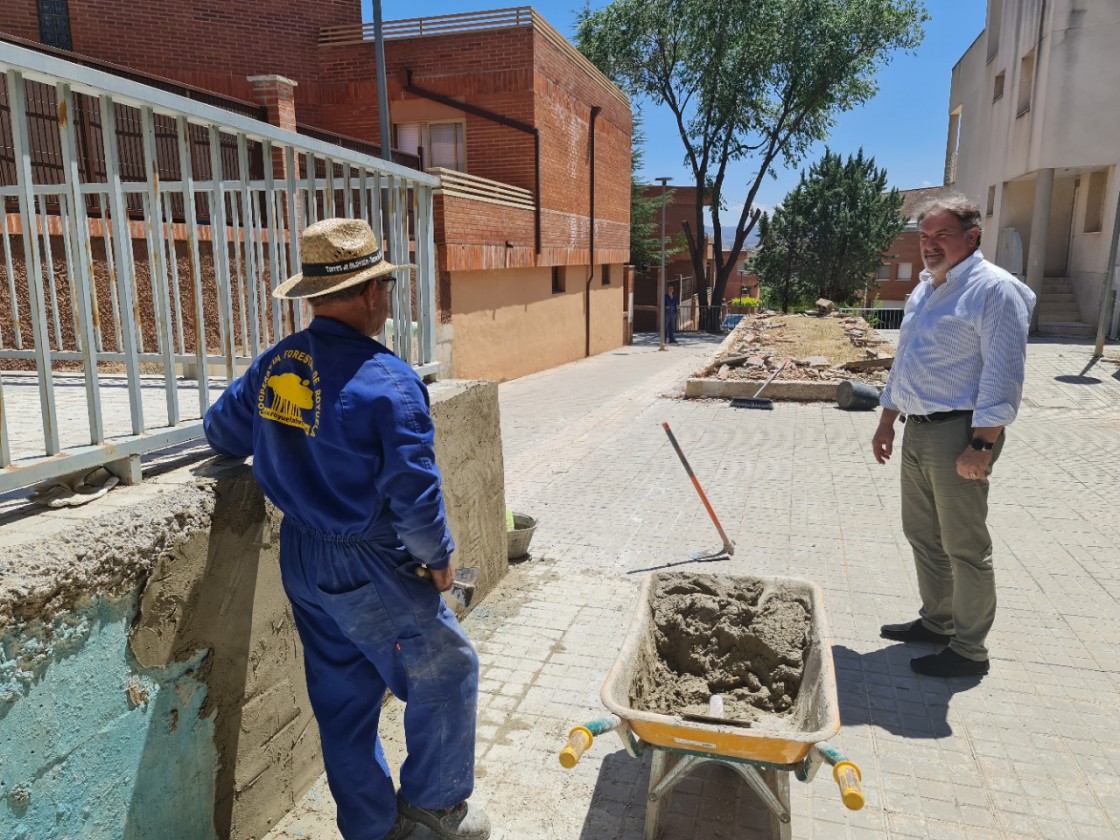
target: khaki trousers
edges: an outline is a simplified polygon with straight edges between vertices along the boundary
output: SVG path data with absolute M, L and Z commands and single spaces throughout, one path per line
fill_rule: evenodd
M 942 422 L 906 423 L 903 439 L 901 469 L 901 507 L 904 532 L 913 550 L 922 605 L 920 615 L 925 627 L 942 634 L 955 634 L 949 647 L 970 660 L 987 660 L 986 637 L 995 618 L 996 598 L 991 539 L 986 524 L 989 482 L 985 480 L 966 480 L 957 475 L 955 462 L 972 438 L 971 414 Z M 993 451 L 993 466 L 1001 452 L 1005 435 L 1001 435 Z

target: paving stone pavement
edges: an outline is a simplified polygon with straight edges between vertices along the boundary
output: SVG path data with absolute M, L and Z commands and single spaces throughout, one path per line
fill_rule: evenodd
M 812 579 L 825 590 L 843 729 L 832 742 L 862 767 L 866 808 L 848 813 L 826 771 L 810 784 L 790 783 L 794 838 L 908 838 L 997 840 L 1120 837 L 1120 515 L 1120 367 L 1091 360 L 1092 344 L 1048 339 L 1030 344 L 1024 403 L 992 479 L 991 516 L 1000 604 L 990 641 L 993 669 L 983 680 L 917 678 L 907 660 L 931 649 L 879 640 L 879 624 L 912 618 L 918 604 L 911 555 L 900 529 L 897 461 L 879 467 L 870 454 L 875 412 L 848 413 L 826 404 L 776 404 L 773 412 L 731 409 L 725 401 L 680 399 L 684 378 L 701 367 L 718 342 L 687 333 L 673 350 L 662 353 L 644 336 L 633 346 L 503 384 L 500 393 L 507 502 L 540 520 L 531 553 L 464 621 L 482 660 L 476 795 L 492 816 L 495 840 L 642 840 L 649 762 L 630 758 L 613 735 L 602 736 L 574 771 L 561 770 L 556 757 L 570 727 L 605 713 L 598 695 L 634 608 L 637 585 L 646 571 L 664 569 L 790 575 Z M 743 785 L 719 767 L 686 779 L 673 794 L 663 840 L 769 837 L 767 816 Z M 737 549 L 731 561 L 688 563 L 688 551 L 716 549 L 721 543 L 660 427 L 669 422 Z M 337 838 L 329 794 L 322 780 L 268 838 Z M 403 749 L 399 703 L 389 702 L 383 724 L 390 761 L 399 762 Z

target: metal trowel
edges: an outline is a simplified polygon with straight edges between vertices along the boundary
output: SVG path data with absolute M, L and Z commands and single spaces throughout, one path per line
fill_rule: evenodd
M 457 568 L 455 572 L 455 578 L 449 593 L 462 607 L 469 607 L 473 597 L 476 585 L 480 576 L 480 567 Z M 427 565 L 418 565 L 415 570 L 416 575 L 431 581 L 431 571 Z

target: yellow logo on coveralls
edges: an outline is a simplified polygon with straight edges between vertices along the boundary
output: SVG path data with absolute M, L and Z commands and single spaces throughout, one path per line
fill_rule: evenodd
M 321 407 L 321 390 L 308 386 L 318 386 L 320 379 L 310 355 L 298 350 L 287 350 L 272 359 L 265 373 L 258 397 L 258 413 L 262 418 L 300 429 L 309 436 L 314 437 L 318 429 Z M 274 368 L 282 361 L 293 362 L 308 369 L 306 377 L 296 372 L 273 373 Z M 312 422 L 308 423 L 305 414 L 313 410 Z M 267 397 L 271 391 L 271 402 Z

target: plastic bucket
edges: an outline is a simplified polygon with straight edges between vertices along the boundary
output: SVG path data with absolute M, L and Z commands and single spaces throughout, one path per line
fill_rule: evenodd
M 507 559 L 513 560 L 528 556 L 530 542 L 537 526 L 537 520 L 530 516 L 513 512 L 514 529 L 507 531 Z
M 879 406 L 880 392 L 876 386 L 844 380 L 837 386 L 837 403 L 840 408 L 846 410 L 871 410 Z

